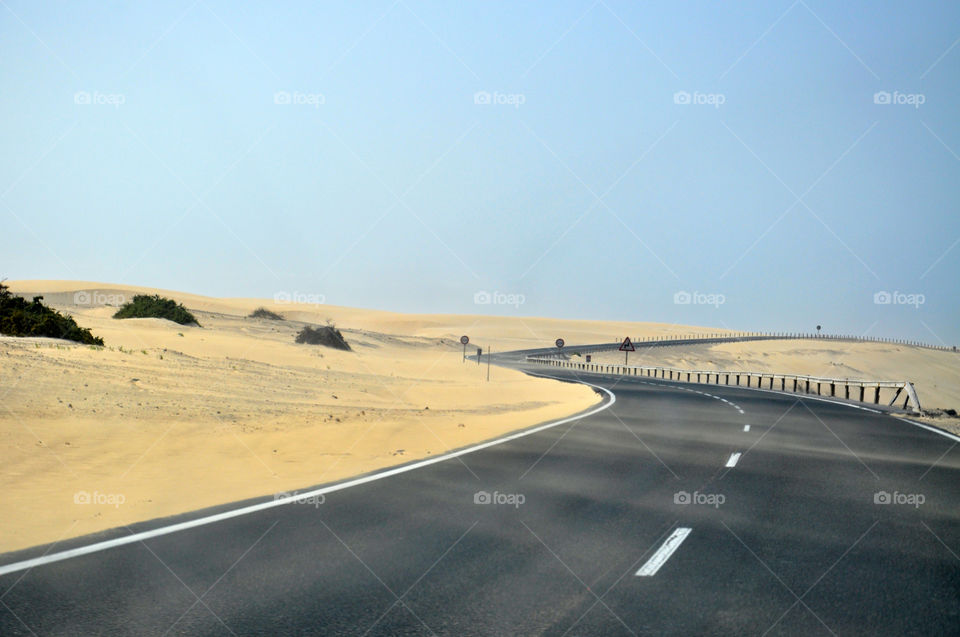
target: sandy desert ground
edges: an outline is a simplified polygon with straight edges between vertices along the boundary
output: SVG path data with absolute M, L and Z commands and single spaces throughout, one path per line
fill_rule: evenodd
M 298 489 L 437 454 L 586 409 L 600 400 L 592 390 L 493 367 L 488 384 L 485 366 L 463 362 L 459 335 L 470 334 L 473 343 L 501 350 L 548 345 L 558 336 L 582 342 L 613 339 L 617 333 L 637 333 L 637 325 L 471 316 L 412 315 L 256 299 L 217 299 L 175 292 L 86 282 L 8 281 L 13 292 L 44 295 L 46 303 L 72 315 L 107 343 L 102 349 L 50 339 L 0 337 L 0 479 L 6 487 L 0 494 L 0 551 L 21 548 L 240 499 Z M 203 327 L 187 327 L 159 319 L 111 319 L 115 306 L 137 293 L 158 293 L 177 299 L 194 312 Z M 293 343 L 304 322 L 320 324 L 335 322 L 355 351 L 349 352 Z M 283 314 L 287 321 L 254 320 L 245 317 L 259 305 Z M 687 332 L 696 328 L 653 324 L 642 326 L 646 334 Z M 85 493 L 91 494 L 92 504 L 74 503 Z
M 453 315 L 415 315 L 259 299 L 224 299 L 146 288 L 77 281 L 8 281 L 14 293 L 44 295 L 46 303 L 69 314 L 107 342 L 103 349 L 50 339 L 0 337 L 0 478 L 6 488 L 0 492 L 0 551 L 12 550 L 232 501 L 303 488 L 441 453 L 586 409 L 600 400 L 592 390 L 494 367 L 488 384 L 485 366 L 463 361 L 459 335 L 471 336 L 470 348 L 492 346 L 494 351 L 548 346 L 560 335 L 572 344 L 612 341 L 629 333 L 633 337 L 680 335 L 721 330 L 664 324 Z M 631 355 L 631 363 L 710 368 L 732 368 L 872 378 L 880 376 L 914 381 L 926 406 L 960 407 L 960 356 L 896 346 L 797 341 L 672 348 Z M 178 300 L 195 314 L 203 327 L 187 327 L 159 319 L 111 319 L 116 307 L 136 293 L 158 293 Z M 305 323 L 322 324 L 334 322 L 354 349 L 353 353 L 294 343 L 294 336 Z M 250 319 L 246 316 L 260 305 L 281 314 L 286 321 Z M 621 354 L 597 355 L 621 361 Z

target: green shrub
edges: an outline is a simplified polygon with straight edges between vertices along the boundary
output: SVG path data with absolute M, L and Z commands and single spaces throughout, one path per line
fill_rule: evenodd
M 182 304 L 178 304 L 174 300 L 154 295 L 135 295 L 131 301 L 125 304 L 112 316 L 116 319 L 135 318 L 159 318 L 169 320 L 184 325 L 194 324 L 200 326 L 198 321 Z
M 275 320 L 285 320 L 283 316 L 279 314 L 269 310 L 263 307 L 259 307 L 252 312 L 247 318 L 253 318 Z
M 70 340 L 89 345 L 104 346 L 102 338 L 93 336 L 89 329 L 79 327 L 72 317 L 63 315 L 41 303 L 43 296 L 37 296 L 30 302 L 23 298 L 12 294 L 7 286 L 0 282 L 0 333 L 15 336 L 38 336 Z
M 349 345 L 345 340 L 340 332 L 333 325 L 329 325 L 315 328 L 308 325 L 301 330 L 296 337 L 295 342 L 303 344 L 318 344 L 334 348 L 348 351 L 352 351 Z

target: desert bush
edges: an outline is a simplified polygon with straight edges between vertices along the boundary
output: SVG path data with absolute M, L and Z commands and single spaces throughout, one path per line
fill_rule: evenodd
M 42 304 L 42 296 L 37 296 L 30 302 L 23 298 L 12 294 L 7 286 L 0 282 L 0 333 L 13 336 L 38 336 L 70 340 L 89 345 L 104 346 L 102 338 L 93 336 L 89 329 L 79 327 L 74 319 Z
M 305 344 L 317 344 L 348 351 L 352 351 L 349 345 L 342 336 L 341 332 L 332 325 L 314 327 L 307 325 L 296 335 L 296 343 Z
M 161 297 L 157 295 L 135 295 L 131 301 L 125 304 L 112 316 L 116 319 L 135 318 L 159 318 L 169 320 L 184 325 L 194 324 L 200 326 L 196 318 L 182 305 L 171 299 Z
M 283 316 L 267 309 L 263 307 L 259 307 L 252 312 L 247 318 L 253 318 L 275 320 L 285 320 Z

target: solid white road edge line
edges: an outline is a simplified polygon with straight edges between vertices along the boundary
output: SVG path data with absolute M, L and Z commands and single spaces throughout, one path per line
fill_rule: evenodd
M 732 453 L 725 466 L 728 467 L 735 467 L 741 456 L 741 452 Z
M 673 532 L 650 558 L 635 574 L 635 576 L 646 577 L 651 577 L 655 575 L 665 562 L 669 559 L 690 533 L 693 529 L 685 527 L 679 527 Z
M 907 418 L 899 418 L 899 419 L 932 432 L 939 434 L 957 442 L 960 442 L 960 437 L 951 433 L 935 427 L 926 425 L 926 424 L 911 420 Z
M 578 380 L 576 382 L 601 390 L 609 396 L 609 401 L 585 413 L 555 421 L 493 440 L 439 456 L 333 485 L 224 512 L 127 536 L 49 554 L 35 558 L 0 566 L 0 576 L 75 557 L 89 554 L 233 518 L 308 499 L 314 496 L 323 495 L 396 475 L 448 460 L 520 438 L 587 417 L 609 408 L 616 402 L 616 395 L 606 388 Z M 539 377 L 556 379 L 555 377 L 532 374 Z

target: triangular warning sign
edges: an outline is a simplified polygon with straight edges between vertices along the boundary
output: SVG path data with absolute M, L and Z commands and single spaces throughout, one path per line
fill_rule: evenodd
M 635 351 L 635 348 L 631 341 L 629 337 L 626 337 L 621 345 L 620 344 L 619 350 L 622 351 L 631 352 Z

